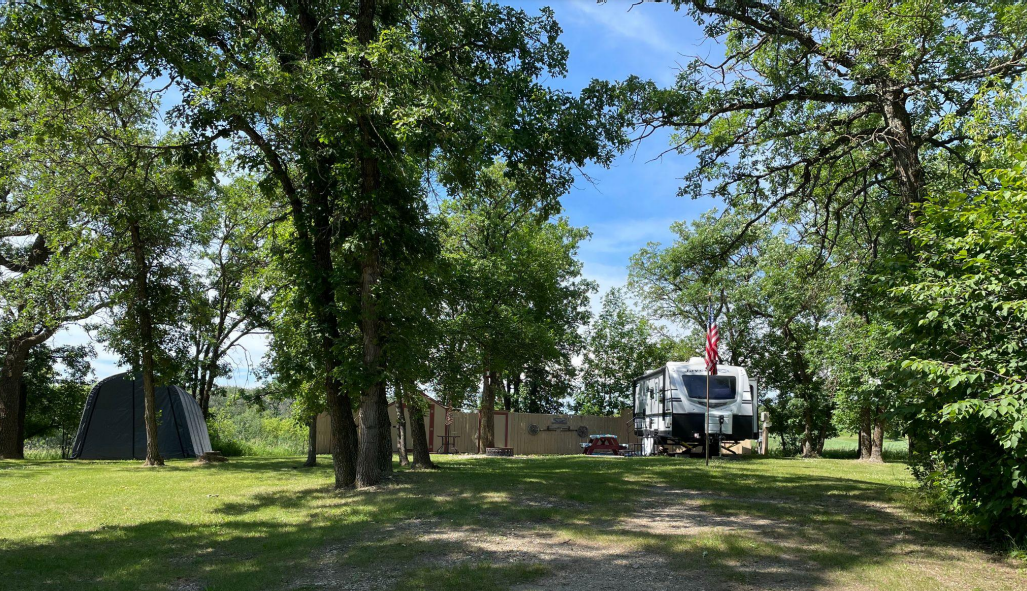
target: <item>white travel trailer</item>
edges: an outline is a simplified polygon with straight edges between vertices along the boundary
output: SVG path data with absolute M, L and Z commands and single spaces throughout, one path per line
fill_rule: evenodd
M 707 414 L 707 372 L 703 358 L 692 358 L 687 362 L 671 362 L 634 380 L 633 385 L 633 413 L 635 433 L 641 438 L 643 455 L 653 455 L 672 446 L 680 446 L 688 450 L 702 444 L 706 433 L 711 436 L 711 451 L 719 450 L 721 441 L 740 441 L 759 438 L 757 420 L 758 394 L 756 381 L 749 378 L 745 369 L 737 366 L 717 365 L 717 375 L 709 376 L 709 428 L 703 427 Z

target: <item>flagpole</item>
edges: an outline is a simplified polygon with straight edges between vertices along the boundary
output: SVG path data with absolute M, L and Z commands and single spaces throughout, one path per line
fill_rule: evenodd
M 709 450 L 710 442 L 709 431 L 710 409 L 709 411 L 710 397 L 709 389 L 710 381 L 710 373 L 708 369 L 706 379 L 706 426 L 705 430 L 706 434 L 706 439 L 704 447 L 705 449 L 705 461 L 707 468 L 709 465 L 709 461 L 710 455 Z
M 710 445 L 709 429 L 710 419 L 710 372 L 709 361 L 707 361 L 706 390 L 705 435 L 705 441 L 704 445 L 705 455 L 705 462 L 708 468 L 710 455 L 709 449 Z M 709 315 L 712 316 L 712 292 L 709 292 L 708 305 Z M 707 333 L 707 348 L 709 345 L 709 332 L 711 328 L 710 323 L 708 318 Z M 707 358 L 710 359 L 709 352 L 707 352 Z

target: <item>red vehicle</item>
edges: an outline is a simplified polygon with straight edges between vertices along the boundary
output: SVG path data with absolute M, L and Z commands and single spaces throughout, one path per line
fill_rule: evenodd
M 628 449 L 628 445 L 620 444 L 616 435 L 608 434 L 589 435 L 589 443 L 581 443 L 584 455 L 612 455 L 621 456 L 622 452 Z

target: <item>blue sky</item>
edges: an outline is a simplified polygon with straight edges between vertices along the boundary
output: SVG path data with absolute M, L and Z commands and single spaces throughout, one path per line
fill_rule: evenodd
M 669 133 L 657 133 L 638 144 L 616 160 L 609 169 L 591 165 L 587 170 L 595 186 L 581 179 L 563 201 L 566 215 L 575 226 L 589 226 L 594 238 L 580 250 L 585 274 L 599 283 L 601 296 L 608 288 L 625 284 L 629 257 L 650 241 L 666 242 L 672 238 L 668 227 L 673 221 L 693 219 L 715 205 L 711 199 L 694 200 L 676 196 L 682 178 L 696 162 L 691 156 L 674 154 L 658 157 L 669 147 Z M 606 4 L 570 0 L 562 2 L 533 2 L 513 3 L 535 13 L 543 6 L 550 5 L 564 31 L 562 40 L 569 50 L 568 77 L 550 83 L 576 93 L 593 79 L 622 80 L 631 75 L 653 80 L 662 86 L 672 85 L 678 70 L 694 56 L 708 57 L 721 51 L 686 14 L 674 11 L 669 4 L 645 3 L 632 7 L 631 3 L 613 1 Z
M 593 232 L 592 240 L 582 246 L 580 253 L 585 275 L 599 283 L 600 289 L 592 301 L 595 310 L 603 292 L 626 283 L 628 258 L 648 242 L 668 242 L 671 238 L 669 227 L 673 221 L 694 219 L 716 204 L 709 198 L 694 200 L 676 196 L 681 177 L 695 164 L 692 156 L 672 154 L 657 158 L 669 145 L 668 133 L 651 136 L 617 159 L 609 169 L 591 165 L 585 170 L 595 183 L 580 180 L 572 191 L 563 198 L 564 213 L 575 226 L 586 226 Z M 669 4 L 646 3 L 631 7 L 631 3 L 614 0 L 602 5 L 586 0 L 566 0 L 545 2 L 510 2 L 534 14 L 543 6 L 551 6 L 564 32 L 561 39 L 570 52 L 567 78 L 548 80 L 550 85 L 577 93 L 593 79 L 621 80 L 633 74 L 667 86 L 672 84 L 679 68 L 694 56 L 715 57 L 722 52 L 715 42 L 705 39 L 701 30 L 685 13 L 675 12 Z M 233 352 L 236 374 L 222 382 L 227 385 L 252 386 L 257 382 L 247 367 L 257 363 L 267 348 L 262 337 L 245 339 L 244 348 Z M 93 364 L 97 379 L 119 372 L 116 357 L 95 343 L 98 355 Z M 56 344 L 92 342 L 88 335 L 78 327 L 69 327 L 54 338 Z

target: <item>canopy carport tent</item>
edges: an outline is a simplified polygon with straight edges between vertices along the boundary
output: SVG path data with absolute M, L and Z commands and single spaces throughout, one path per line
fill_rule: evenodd
M 146 437 L 144 421 L 144 399 L 142 379 L 123 373 L 102 380 L 93 387 L 88 396 L 70 457 L 77 459 L 146 459 Z M 155 393 L 158 416 L 158 443 L 161 455 L 165 458 L 183 458 L 198 457 L 211 450 L 208 432 L 200 407 L 194 399 L 181 388 L 171 385 L 157 387 Z

